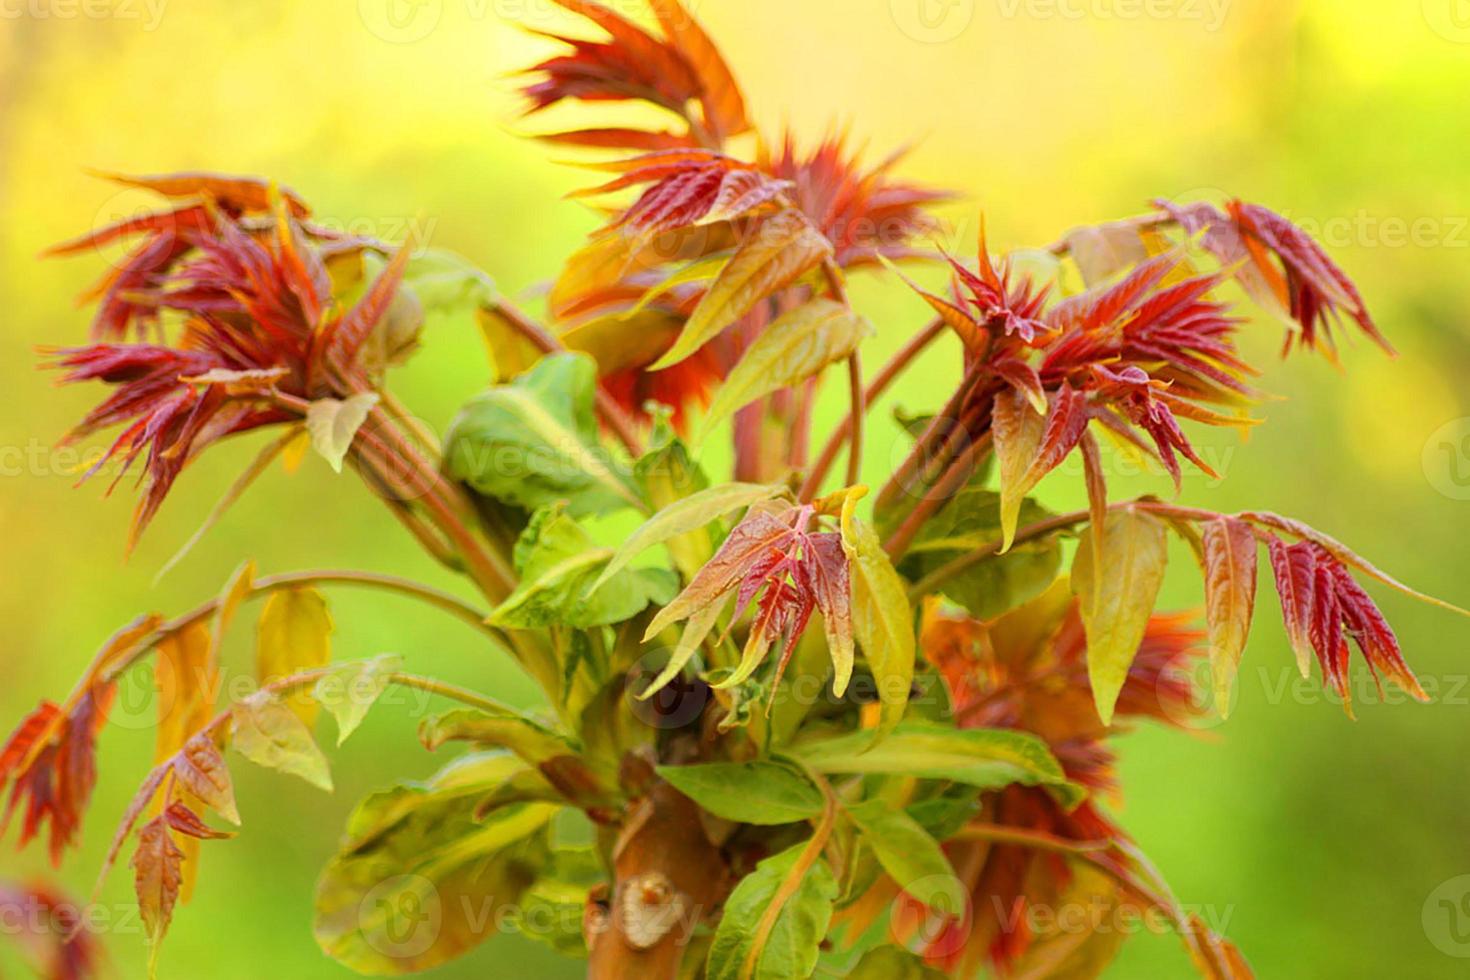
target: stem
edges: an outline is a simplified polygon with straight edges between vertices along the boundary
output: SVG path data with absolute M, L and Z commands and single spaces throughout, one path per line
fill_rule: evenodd
M 278 590 L 317 585 L 351 585 L 393 592 L 426 602 L 471 625 L 510 649 L 514 648 L 502 631 L 485 623 L 486 614 L 452 594 L 400 577 L 355 570 L 314 570 L 263 577 L 252 583 L 247 598 L 255 598 Z M 217 613 L 222 599 L 216 597 L 181 615 L 164 623 L 106 664 L 97 664 L 100 681 L 110 682 L 139 661 L 167 637 Z
M 977 458 L 991 447 L 991 437 L 988 430 L 983 436 L 970 442 L 950 464 L 933 487 L 929 489 L 899 527 L 884 544 L 885 551 L 895 560 L 902 557 L 925 523 L 955 495 L 972 476 Z
M 603 422 L 622 444 L 631 456 L 636 459 L 643 454 L 643 448 L 634 422 L 599 384 L 595 388 L 596 409 Z M 494 305 L 494 312 L 543 353 L 563 352 L 568 350 L 556 337 L 517 308 L 503 299 L 497 299 Z
M 937 317 L 911 338 L 880 370 L 866 390 L 863 399 L 864 412 L 873 405 L 886 391 L 892 383 L 934 340 L 945 332 L 946 325 Z M 814 499 L 843 445 L 848 442 L 854 419 L 847 417 L 833 431 L 801 487 L 799 498 L 803 503 Z
M 971 370 L 962 379 L 954 394 L 917 439 L 909 454 L 879 492 L 875 501 L 875 509 L 889 503 L 901 492 L 903 487 L 927 462 L 937 457 L 936 448 L 946 442 L 953 434 L 954 427 L 961 421 L 962 411 L 973 389 L 979 382 L 979 371 Z
M 855 350 L 847 360 L 851 406 L 850 417 L 851 441 L 846 478 L 847 486 L 856 485 L 860 479 L 863 459 L 864 431 L 866 408 L 862 377 L 860 354 Z

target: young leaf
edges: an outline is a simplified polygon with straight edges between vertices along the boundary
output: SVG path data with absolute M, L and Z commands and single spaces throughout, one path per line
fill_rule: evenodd
M 331 661 L 331 637 L 334 625 L 324 597 L 317 590 L 309 588 L 294 588 L 274 591 L 267 601 L 258 624 L 256 669 L 258 681 L 263 685 L 308 670 L 324 666 Z M 314 726 L 319 705 L 308 695 L 300 693 L 291 696 L 287 703 L 308 729 Z
M 1009 551 L 1018 523 L 1022 502 L 1030 488 L 1024 481 L 1041 441 L 1046 419 L 1034 409 L 1022 390 L 1008 387 L 997 394 L 992 411 L 992 431 L 995 453 L 998 460 L 1001 498 L 1000 509 L 1002 540 L 1002 551 Z
M 785 314 L 763 329 L 718 390 L 706 413 L 703 425 L 705 433 L 742 407 L 769 393 L 785 387 L 793 387 L 816 375 L 829 365 L 847 358 L 874 332 L 871 324 L 844 304 L 818 298 Z
M 904 811 L 892 808 L 885 800 L 874 799 L 847 808 L 848 814 L 883 868 L 908 895 L 939 914 L 954 917 L 964 916 L 969 893 L 955 875 L 953 867 L 936 840 Z
M 573 742 L 536 721 L 507 708 L 496 712 L 474 709 L 460 709 L 436 718 L 427 719 L 420 727 L 419 738 L 429 751 L 435 751 L 448 741 L 468 741 L 483 746 L 496 746 L 508 749 L 532 765 L 539 765 L 559 756 L 575 754 L 576 747 Z
M 140 828 L 138 846 L 131 863 L 135 871 L 135 889 L 150 948 L 149 977 L 155 975 L 159 949 L 170 924 L 180 895 L 183 853 L 174 841 L 167 820 L 161 815 Z
M 306 425 L 311 438 L 312 447 L 329 463 L 334 471 L 341 472 L 344 459 L 358 431 L 380 398 L 375 392 L 363 392 L 342 400 L 328 397 L 315 400 L 308 407 Z
M 1079 607 L 1086 635 L 1089 676 L 1098 713 L 1104 724 L 1111 724 L 1114 707 L 1147 626 L 1163 580 L 1167 556 L 1167 525 L 1148 514 L 1125 508 L 1111 515 L 1099 542 L 1093 543 L 1094 530 L 1088 527 L 1079 542 L 1073 564 L 1072 587 L 1080 602 Z M 1103 566 L 1096 566 L 1099 555 Z
M 893 567 L 873 530 L 855 517 L 854 508 L 859 494 L 848 497 L 841 516 L 842 543 L 849 559 L 852 621 L 857 642 L 861 647 L 871 669 L 882 706 L 878 735 L 892 731 L 902 718 L 908 703 L 913 676 L 916 645 L 913 611 L 908 599 L 905 584 Z
M 318 680 L 312 692 L 312 698 L 332 714 L 338 725 L 338 746 L 342 745 L 359 727 L 369 711 L 388 688 L 393 674 L 401 670 L 403 662 L 401 657 L 395 654 L 383 654 L 370 660 L 345 664 Z
M 824 861 L 818 860 L 802 879 L 795 893 L 784 904 L 762 950 L 753 949 L 759 924 L 806 846 L 803 842 L 760 862 L 755 870 L 742 879 L 726 901 L 708 957 L 706 980 L 786 980 L 811 976 L 816 967 L 820 944 L 826 936 L 838 890 L 835 879 Z M 744 971 L 745 964 L 754 957 L 756 966 L 751 974 Z
M 226 763 L 215 743 L 213 736 L 206 732 L 201 732 L 190 739 L 174 758 L 172 771 L 179 784 L 195 798 L 214 809 L 221 817 L 237 825 L 241 823 L 235 799 L 232 780 Z
M 236 835 L 232 832 L 214 830 L 204 823 L 197 813 L 182 804 L 176 802 L 169 805 L 164 812 L 163 817 L 171 829 L 196 840 L 208 840 L 229 839 Z
M 659 511 L 630 535 L 617 550 L 589 591 L 597 591 L 639 554 L 650 548 L 702 527 L 726 514 L 787 493 L 787 488 L 779 484 L 756 484 L 736 482 L 718 485 L 692 494 L 670 504 Z
M 515 546 L 515 565 L 521 580 L 512 594 L 489 616 L 490 624 L 515 629 L 533 629 L 562 624 L 583 630 L 623 622 L 633 618 L 651 603 L 669 602 L 678 587 L 673 575 L 660 569 L 621 570 L 606 582 L 601 578 L 589 589 L 588 583 L 613 554 L 596 546 L 590 535 L 557 504 L 537 510 Z
M 286 704 L 263 690 L 238 703 L 233 710 L 231 721 L 231 745 L 249 760 L 259 765 L 295 775 L 326 792 L 332 791 L 333 785 L 327 761 L 308 729 Z
M 1257 541 L 1251 528 L 1242 522 L 1223 518 L 1205 523 L 1202 534 L 1205 562 L 1206 617 L 1210 638 L 1210 654 L 1215 690 L 1215 702 L 1223 718 L 1229 715 L 1231 690 L 1252 621 L 1256 589 L 1257 567 Z
M 602 512 L 625 506 L 642 506 L 619 466 L 599 444 L 594 409 L 596 366 L 591 358 L 580 353 L 547 356 L 510 384 L 495 386 L 468 402 L 453 422 L 446 443 L 445 464 L 451 476 L 464 481 L 480 493 L 530 510 L 566 499 L 572 515 Z
M 1149 258 L 1149 251 L 1137 225 L 1130 222 L 1111 222 L 1103 224 L 1076 228 L 1065 237 L 1068 251 L 1080 270 L 1086 287 L 1090 288 L 1100 285 L 1127 269 Z
M 768 219 L 752 231 L 703 297 L 670 350 L 648 369 L 663 370 L 686 359 L 730 324 L 751 310 L 759 301 L 796 280 L 832 254 L 832 245 L 800 211 L 788 209 Z
M 803 739 L 785 751 L 818 773 L 898 775 L 951 781 L 994 790 L 1012 784 L 1048 787 L 1069 805 L 1079 801 L 1086 792 L 1070 782 L 1043 739 L 1021 731 L 997 729 L 955 729 L 944 725 L 909 719 L 899 724 L 886 738 L 874 745 L 872 733 L 859 731 L 830 738 Z
M 155 680 L 159 701 L 159 718 L 156 733 L 155 764 L 163 762 L 177 753 L 213 717 L 218 685 L 218 669 L 212 658 L 212 632 L 209 622 L 200 620 L 172 633 L 159 643 L 155 663 Z
M 657 769 L 660 776 L 707 811 L 727 820 L 758 825 L 778 825 L 807 820 L 820 814 L 824 806 L 823 794 L 798 768 L 769 759 L 741 763 L 712 763 L 682 766 L 662 766 Z

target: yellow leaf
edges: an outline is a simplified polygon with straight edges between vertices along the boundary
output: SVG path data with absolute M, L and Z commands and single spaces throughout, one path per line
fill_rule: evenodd
M 1081 615 L 1086 635 L 1089 676 L 1099 716 L 1104 723 L 1110 725 L 1116 703 L 1145 632 L 1163 580 L 1167 557 L 1167 526 L 1150 515 L 1129 508 L 1111 515 L 1096 547 L 1092 540 L 1094 529 L 1085 530 L 1075 554 L 1071 585 L 1079 598 Z
M 257 678 L 263 685 L 297 673 L 326 665 L 331 661 L 331 637 L 334 627 L 325 599 L 316 589 L 302 588 L 274 592 L 263 609 L 257 632 Z M 314 725 L 318 711 L 317 702 L 302 694 L 297 694 L 288 699 L 288 705 L 308 728 Z
M 327 397 L 311 402 L 307 410 L 306 424 L 313 448 L 331 464 L 334 471 L 341 472 L 343 461 L 358 431 L 380 398 L 375 392 L 362 392 L 343 400 Z
M 789 209 L 773 216 L 752 231 L 733 256 L 690 317 L 675 344 L 651 369 L 660 370 L 681 362 L 772 293 L 792 283 L 832 254 L 832 245 L 800 211 Z
M 882 706 L 878 731 L 881 737 L 897 726 L 906 711 L 913 676 L 916 645 L 913 614 L 904 582 L 894 568 L 872 528 L 855 518 L 855 507 L 862 494 L 853 492 L 844 504 L 841 521 L 842 542 L 849 558 L 854 632 L 872 671 Z
M 1034 409 L 1024 392 L 1008 386 L 996 396 L 993 409 L 992 432 L 995 452 L 998 461 L 1001 496 L 1000 510 L 1002 538 L 1002 552 L 1009 550 L 1016 531 L 1022 504 L 1026 495 L 1036 483 L 1028 475 L 1039 448 L 1045 425 L 1045 418 Z

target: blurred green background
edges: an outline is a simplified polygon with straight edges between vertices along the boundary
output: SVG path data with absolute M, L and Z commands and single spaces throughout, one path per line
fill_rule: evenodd
M 694 5 L 746 84 L 755 116 L 769 134 L 788 121 L 810 140 L 841 123 L 878 153 L 915 141 L 905 174 L 967 195 L 948 211 L 967 254 L 983 207 L 995 249 L 1048 243 L 1068 226 L 1136 213 L 1150 197 L 1242 195 L 1321 229 L 1403 356 L 1391 361 L 1362 343 L 1345 349 L 1341 374 L 1319 359 L 1278 360 L 1275 326 L 1248 330 L 1245 343 L 1274 394 L 1248 443 L 1222 431 L 1197 434 L 1226 481 L 1188 480 L 1182 501 L 1215 509 L 1270 508 L 1310 520 L 1424 590 L 1470 604 L 1470 392 L 1470 241 L 1465 94 L 1470 88 L 1470 6 L 1459 0 L 704 0 Z M 155 585 L 154 575 L 255 451 L 253 442 L 219 448 L 188 472 L 130 562 L 121 556 L 131 494 L 72 488 L 74 460 L 48 447 L 100 392 L 56 388 L 34 366 L 33 346 L 80 340 L 87 320 L 70 298 L 102 270 L 101 257 L 38 263 L 39 249 L 146 203 L 83 174 L 85 166 L 141 173 L 194 168 L 268 174 L 301 191 L 326 219 L 392 239 L 415 234 L 473 257 L 513 295 L 531 295 L 597 220 L 560 196 L 588 180 L 523 135 L 509 73 L 547 49 L 507 21 L 563 27 L 549 0 L 335 0 L 326 3 L 8 0 L 0 8 L 0 412 L 3 660 L 0 725 L 7 730 L 39 697 L 63 695 L 104 637 L 142 611 L 178 612 L 212 593 L 244 556 L 266 571 L 337 565 L 391 571 L 450 586 L 366 491 L 313 458 L 294 478 L 272 472 L 188 560 Z M 1459 977 L 1470 955 L 1470 915 L 1454 917 L 1470 886 L 1470 831 L 1465 784 L 1470 623 L 1375 589 L 1435 704 L 1362 704 L 1355 724 L 1313 684 L 1297 684 L 1272 597 L 1263 597 L 1232 718 L 1194 737 L 1144 730 L 1123 742 L 1124 821 L 1182 897 L 1237 940 L 1263 977 Z M 239 764 L 243 837 L 207 848 L 198 897 L 178 915 L 163 958 L 164 977 L 345 977 L 310 937 L 312 887 L 355 798 L 438 765 L 412 737 L 422 705 L 388 705 L 335 760 L 336 796 Z M 339 657 L 400 651 L 420 669 L 530 704 L 535 691 L 465 629 L 392 599 L 335 593 Z M 85 894 L 117 816 L 151 760 L 146 676 L 138 678 L 104 737 L 100 783 L 85 846 L 63 873 L 69 887 Z M 405 401 L 438 430 L 486 377 L 481 347 L 468 321 L 439 327 L 398 384 Z M 502 937 L 437 976 L 573 977 L 582 972 L 519 937 Z M 926 318 L 920 303 L 888 280 L 855 285 L 888 350 Z M 1173 938 L 1142 935 L 1109 974 L 1121 978 L 1187 976 Z M 922 408 L 957 375 L 954 348 L 939 348 L 889 402 Z M 126 918 L 107 939 L 117 976 L 141 977 L 145 955 L 135 921 Z M 1198 576 L 1180 554 L 1166 591 L 1170 607 L 1200 603 Z M 879 481 L 896 458 L 891 424 L 875 433 L 867 477 Z M 1073 508 L 1084 498 L 1075 472 L 1044 483 L 1046 502 Z M 0 878 L 42 872 L 41 856 L 5 844 Z M 1165 481 L 1113 473 L 1113 494 L 1170 491 Z M 236 674 L 248 670 L 252 629 L 243 619 L 229 648 Z M 125 868 L 103 894 L 122 917 L 130 891 Z

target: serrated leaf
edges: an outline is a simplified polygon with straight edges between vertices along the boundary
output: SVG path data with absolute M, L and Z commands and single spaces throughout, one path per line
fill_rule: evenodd
M 913 613 L 904 583 L 892 565 L 877 536 L 870 527 L 856 518 L 854 510 L 859 495 L 853 494 L 845 502 L 841 518 L 842 545 L 848 557 L 851 592 L 851 616 L 856 643 L 861 647 L 872 672 L 882 706 L 878 734 L 889 732 L 900 722 L 907 707 L 914 670 L 916 643 Z
M 704 434 L 745 405 L 781 388 L 793 387 L 816 375 L 832 363 L 846 359 L 874 332 L 870 323 L 843 304 L 820 297 L 784 314 L 760 332 L 718 389 L 705 415 L 703 427 Z
M 255 764 L 294 775 L 327 792 L 332 791 L 333 785 L 327 761 L 308 729 L 286 704 L 268 692 L 262 691 L 238 703 L 232 712 L 231 725 L 231 746 Z
M 744 973 L 744 967 L 752 952 L 760 922 L 806 846 L 804 842 L 760 862 L 754 871 L 741 880 L 727 899 L 708 955 L 706 980 L 793 980 L 810 977 L 816 968 L 820 944 L 826 935 L 838 889 L 830 869 L 820 860 L 813 865 L 782 908 L 751 973 Z
M 338 725 L 338 746 L 342 745 L 357 729 L 391 683 L 393 675 L 401 670 L 403 662 L 401 657 L 395 654 L 383 654 L 370 660 L 345 664 L 318 680 L 312 692 L 313 699 L 332 714 Z
M 323 398 L 312 401 L 307 410 L 306 426 L 311 438 L 312 447 L 327 461 L 334 471 L 341 472 L 344 459 L 358 431 L 380 398 L 375 392 L 363 392 L 345 399 Z
M 1072 571 L 1072 587 L 1079 599 L 1079 608 L 1087 639 L 1087 661 L 1094 700 L 1103 723 L 1110 725 L 1115 705 L 1147 627 L 1162 583 L 1167 559 L 1167 526 L 1152 516 L 1127 507 L 1110 515 L 1100 541 L 1092 541 L 1093 529 L 1087 528 L 1078 544 Z M 1095 565 L 1100 555 L 1102 567 Z
M 683 361 L 767 296 L 792 283 L 832 254 L 832 245 L 800 211 L 789 209 L 773 216 L 754 229 L 740 246 L 701 300 L 672 347 L 650 370 L 662 370 Z
M 946 780 L 994 790 L 1012 784 L 1049 787 L 1067 806 L 1078 802 L 1086 792 L 1070 782 L 1045 742 L 1030 733 L 1001 729 L 957 729 L 927 721 L 905 720 L 876 745 L 870 732 L 858 731 L 830 738 L 810 738 L 799 741 L 785 751 L 818 773 L 901 775 L 924 779 Z
M 155 974 L 159 950 L 171 922 L 181 891 L 183 853 L 175 842 L 166 819 L 161 815 L 140 828 L 138 846 L 131 863 L 135 871 L 135 888 L 140 912 L 151 949 L 149 968 L 150 977 Z
M 591 358 L 582 354 L 548 355 L 512 383 L 493 387 L 467 403 L 453 422 L 446 443 L 445 464 L 451 476 L 464 481 L 480 493 L 530 510 L 565 499 L 571 513 L 578 515 L 640 505 L 618 463 L 600 446 L 594 414 L 596 367 Z
M 304 671 L 324 666 L 331 661 L 331 637 L 334 625 L 324 597 L 317 589 L 293 588 L 274 591 L 265 604 L 258 624 L 256 667 L 257 680 L 264 685 Z M 287 699 L 290 708 L 308 728 L 314 726 L 319 706 L 309 695 L 300 692 Z
M 630 535 L 613 555 L 590 590 L 595 591 L 604 585 L 633 559 L 648 549 L 698 529 L 727 514 L 763 501 L 773 499 L 787 492 L 787 488 L 779 484 L 755 484 L 738 482 L 714 486 L 675 501 L 659 511 Z
M 1202 532 L 1205 584 L 1206 618 L 1210 640 L 1210 656 L 1214 685 L 1215 703 L 1223 718 L 1229 716 L 1231 691 L 1252 622 L 1257 582 L 1257 541 L 1251 528 L 1243 522 L 1227 519 L 1206 522 Z
M 612 576 L 597 576 L 614 555 L 610 550 L 597 547 L 590 535 L 557 504 L 537 511 L 515 546 L 515 566 L 521 580 L 514 591 L 490 614 L 489 623 L 506 628 L 535 629 L 559 624 L 584 629 L 624 622 L 637 615 L 652 602 L 663 603 L 673 598 L 678 586 L 672 575 L 657 569 L 616 571 Z
M 657 769 L 660 776 L 707 811 L 724 819 L 756 825 L 778 825 L 806 820 L 821 814 L 825 800 L 820 790 L 796 767 L 773 760 L 756 760 L 742 763 L 711 763 L 681 766 L 662 766 Z
M 200 733 L 189 740 L 173 760 L 172 771 L 179 784 L 193 796 L 216 811 L 221 817 L 237 825 L 241 823 L 235 799 L 232 780 L 226 763 L 212 736 L 207 733 Z
M 968 891 L 955 875 L 953 867 L 935 839 L 909 815 L 879 798 L 848 807 L 846 812 L 859 829 L 864 840 L 888 875 L 911 897 L 939 915 L 957 917 L 963 916 L 967 907 Z

